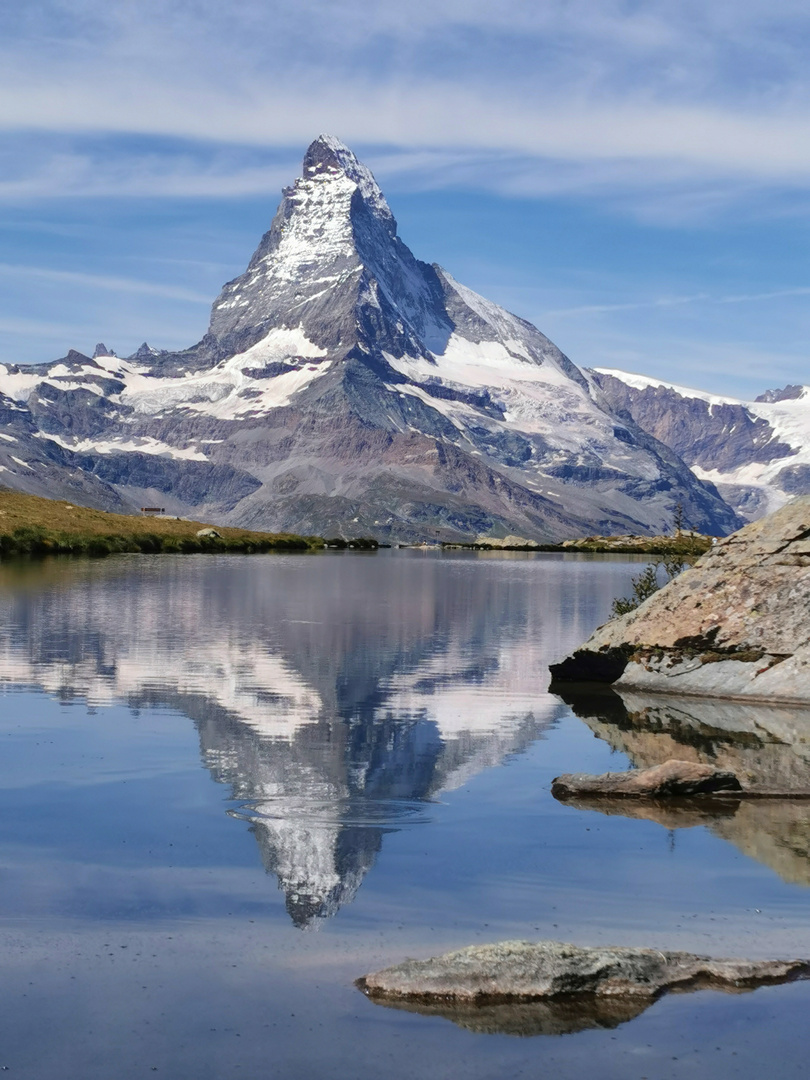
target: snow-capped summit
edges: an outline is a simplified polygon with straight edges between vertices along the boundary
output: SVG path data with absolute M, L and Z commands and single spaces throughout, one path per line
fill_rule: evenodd
M 26 407 L 41 443 L 80 455 L 77 466 L 135 505 L 157 503 L 172 511 L 256 527 L 397 539 L 519 536 L 547 540 L 596 532 L 656 532 L 670 528 L 679 502 L 687 524 L 702 531 L 727 532 L 739 521 L 711 487 L 699 482 L 677 457 L 626 418 L 619 418 L 596 386 L 538 329 L 457 283 L 444 269 L 417 260 L 398 236 L 396 222 L 370 170 L 339 140 L 323 134 L 306 150 L 300 177 L 283 191 L 278 211 L 243 274 L 226 284 L 213 306 L 208 334 L 197 345 L 177 354 L 143 346 L 129 360 L 72 353 L 64 360 L 23 374 L 0 369 L 0 391 Z M 3 460 L 11 485 L 25 482 L 21 470 Z
M 319 177 L 334 178 L 340 173 L 356 185 L 365 203 L 373 208 L 379 219 L 389 222 L 392 232 L 396 232 L 396 223 L 382 192 L 369 168 L 361 163 L 350 149 L 338 139 L 331 135 L 323 134 L 311 143 L 304 156 L 302 167 L 302 178 L 309 180 Z
M 440 309 L 440 288 L 432 269 L 418 262 L 397 236 L 396 222 L 373 175 L 339 140 L 323 135 L 309 146 L 302 165 L 302 176 L 282 192 L 282 199 L 269 231 L 264 235 L 244 274 L 225 285 L 212 310 L 209 332 L 219 356 L 245 351 L 272 328 L 301 328 L 310 342 L 329 350 L 379 344 L 381 334 L 390 349 L 417 348 L 424 338 L 435 338 L 437 318 L 445 338 L 451 330 Z

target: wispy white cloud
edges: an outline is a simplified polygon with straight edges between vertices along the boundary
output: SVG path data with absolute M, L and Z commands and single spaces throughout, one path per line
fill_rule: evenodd
M 600 315 L 613 312 L 632 311 L 640 311 L 645 309 L 672 308 L 696 304 L 719 305 L 766 302 L 774 300 L 810 296 L 810 286 L 799 286 L 788 288 L 741 294 L 717 295 L 703 292 L 690 295 L 657 297 L 649 299 L 614 303 L 587 304 L 568 308 L 550 309 L 543 313 L 542 318 L 590 315 Z
M 240 271 L 255 239 L 247 223 L 199 208 L 207 199 L 266 200 L 268 223 L 276 191 L 296 175 L 305 144 L 321 131 L 331 131 L 351 144 L 372 167 L 394 203 L 402 192 L 483 191 L 524 199 L 558 199 L 554 212 L 575 210 L 610 219 L 638 237 L 637 223 L 704 227 L 705 245 L 686 245 L 683 262 L 657 258 L 655 243 L 631 249 L 641 267 L 585 244 L 592 274 L 559 281 L 565 261 L 539 245 L 510 250 L 494 274 L 496 298 L 538 322 L 578 363 L 629 366 L 659 375 L 694 371 L 694 385 L 742 379 L 797 381 L 807 334 L 800 260 L 719 273 L 702 258 L 753 217 L 773 219 L 810 211 L 810 12 L 804 0 L 502 0 L 442 0 L 404 5 L 401 0 L 242 0 L 234 6 L 211 0 L 31 0 L 0 6 L 0 198 L 29 231 L 8 229 L 7 262 L 41 265 L 0 272 L 7 284 L 4 356 L 27 359 L 50 356 L 51 340 L 91 343 L 99 333 L 124 350 L 147 336 L 162 345 L 184 345 L 204 331 L 202 312 L 224 278 Z M 223 271 L 187 268 L 184 287 L 164 288 L 158 278 L 178 278 L 146 260 L 135 269 L 132 259 L 154 250 L 222 260 Z M 119 215 L 116 200 L 154 200 Z M 48 296 L 50 324 L 37 320 L 46 283 Z M 188 200 L 166 214 L 160 199 Z M 182 221 L 199 230 L 188 247 Z M 172 242 L 157 243 L 169 220 Z M 468 244 L 486 248 L 486 239 L 472 236 Z
M 74 271 L 63 271 L 50 268 L 13 264 L 0 263 L 0 277 L 9 277 L 17 281 L 23 278 L 32 278 L 37 280 L 81 287 L 106 290 L 114 292 L 158 296 L 168 299 L 209 306 L 212 298 L 181 287 L 166 285 L 156 282 Z
M 691 217 L 746 194 L 746 188 L 805 187 L 810 179 L 810 81 L 806 67 L 810 12 L 794 0 L 729 0 L 633 3 L 629 0 L 501 0 L 435 0 L 430 4 L 404 5 L 398 0 L 309 0 L 287 5 L 251 0 L 227 6 L 213 0 L 153 0 L 115 4 L 94 0 L 29 0 L 0 16 L 0 130 L 64 138 L 113 136 L 195 142 L 197 149 L 185 160 L 179 151 L 116 147 L 116 160 L 75 148 L 33 169 L 22 168 L 0 186 L 0 198 L 68 194 L 241 195 L 282 182 L 274 165 L 247 163 L 236 148 L 298 148 L 325 129 L 377 154 L 380 171 L 404 183 L 483 185 L 510 194 L 649 192 L 635 213 Z
M 10 139 L 0 157 L 4 166 L 0 180 L 0 201 L 21 202 L 43 199 L 111 197 L 122 198 L 230 198 L 277 190 L 292 177 L 297 166 L 292 155 L 286 167 L 276 164 L 257 164 L 238 152 L 227 153 L 207 145 L 190 154 L 186 147 L 169 146 L 148 151 L 126 144 L 64 147 L 64 138 L 60 138 L 58 147 L 49 147 L 45 140 L 33 140 L 29 137 L 22 142 Z

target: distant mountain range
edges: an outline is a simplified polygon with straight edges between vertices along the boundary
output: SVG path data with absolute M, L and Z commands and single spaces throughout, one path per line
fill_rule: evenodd
M 212 310 L 208 334 L 189 350 L 168 353 L 145 345 L 125 360 L 100 344 L 92 357 L 73 351 L 54 363 L 34 367 L 0 366 L 0 484 L 116 511 L 157 504 L 171 513 L 248 527 L 405 540 L 518 536 L 545 541 L 598 533 L 670 531 L 679 503 L 686 527 L 723 535 L 806 479 L 805 459 L 775 418 L 790 402 L 763 403 L 761 415 L 742 403 L 727 406 L 753 434 L 731 440 L 740 452 L 727 461 L 734 419 L 722 420 L 708 396 L 649 386 L 642 390 L 628 377 L 580 370 L 534 326 L 459 285 L 443 268 L 418 261 L 400 239 L 391 212 L 370 171 L 338 140 L 322 135 L 307 150 L 300 179 L 284 190 L 276 216 L 242 275 L 225 285 Z M 745 466 L 774 462 L 778 446 L 784 462 L 749 485 Z M 665 422 L 670 407 L 685 420 Z M 647 405 L 658 394 L 664 411 Z
M 589 372 L 615 410 L 632 419 L 647 432 L 664 443 L 689 465 L 696 476 L 713 484 L 725 500 L 746 520 L 753 520 L 780 507 L 793 495 L 810 494 L 810 387 L 798 385 L 767 391 L 752 401 L 713 395 L 656 379 L 602 368 Z

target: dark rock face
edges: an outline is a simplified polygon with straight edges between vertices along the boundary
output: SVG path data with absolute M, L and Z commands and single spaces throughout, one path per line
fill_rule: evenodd
M 549 667 L 552 678 L 551 689 L 558 683 L 587 683 L 591 682 L 612 684 L 621 677 L 634 650 L 631 646 L 619 646 L 593 651 L 585 649 L 578 650 L 560 662 Z
M 780 389 L 771 389 L 756 397 L 754 401 L 758 402 L 773 403 L 782 401 L 799 399 L 802 395 L 804 388 L 801 384 L 792 384 Z
M 776 480 L 782 491 L 789 495 L 810 495 L 810 465 L 802 464 L 788 465 L 781 469 L 777 475 Z
M 459 285 L 442 268 L 418 261 L 398 236 L 396 222 L 371 172 L 339 140 L 323 135 L 307 149 L 300 178 L 283 191 L 278 211 L 243 274 L 226 284 L 213 306 L 208 332 L 198 344 L 179 352 L 159 351 L 146 343 L 123 361 L 99 342 L 92 358 L 72 350 L 62 360 L 25 371 L 0 368 L 0 390 L 22 411 L 38 440 L 69 453 L 90 484 L 137 505 L 156 496 L 174 513 L 203 514 L 228 524 L 335 535 L 371 534 L 378 538 L 467 540 L 514 535 L 542 541 L 599 533 L 669 533 L 679 503 L 686 528 L 725 535 L 739 523 L 734 511 L 675 454 L 626 414 L 619 416 L 602 391 L 536 328 Z M 15 487 L 24 483 L 18 468 L 2 478 Z M 46 489 L 50 476 L 30 463 Z
M 718 959 L 681 952 L 666 952 L 643 948 L 601 947 L 589 948 L 553 941 L 508 941 L 495 944 L 473 946 L 426 960 L 411 960 L 360 979 L 358 985 L 372 999 L 470 1003 L 548 999 L 565 1000 L 570 996 L 587 994 L 617 999 L 650 1001 L 670 990 L 710 988 L 738 991 L 809 976 L 810 962 L 803 960 L 757 962 L 734 959 Z
M 573 797 L 648 798 L 665 798 L 715 794 L 721 792 L 741 792 L 742 786 L 733 772 L 694 762 L 671 759 L 662 764 L 622 773 L 608 773 L 597 776 L 582 774 L 564 774 L 552 780 L 551 793 L 556 799 L 565 800 Z
M 658 385 L 637 389 L 606 373 L 594 372 L 594 378 L 617 411 L 628 414 L 644 430 L 669 447 L 690 466 L 698 464 L 708 469 L 713 468 L 723 471 L 752 463 L 762 463 L 791 455 L 793 451 L 789 445 L 778 440 L 767 421 L 750 413 L 743 404 L 715 404 L 698 397 L 688 398 L 669 387 Z

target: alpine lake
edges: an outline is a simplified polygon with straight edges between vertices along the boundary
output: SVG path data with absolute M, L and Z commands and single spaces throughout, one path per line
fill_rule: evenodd
M 805 1077 L 809 982 L 728 994 L 708 990 L 664 996 L 633 1019 L 539 1018 L 527 1007 L 456 1018 L 375 1004 L 354 987 L 357 977 L 412 956 L 429 956 L 471 944 L 517 938 L 644 946 L 750 958 L 810 956 L 810 801 L 777 800 L 607 813 L 557 804 L 548 787 L 559 772 L 611 772 L 679 756 L 780 776 L 807 774 L 810 714 L 795 710 L 680 699 L 562 698 L 548 692 L 548 667 L 586 639 L 647 560 L 615 556 L 394 550 L 303 555 L 135 556 L 0 565 L 0 948 L 0 1069 L 25 1080 L 276 1078 L 280 1080 L 552 1078 L 559 1080 Z

